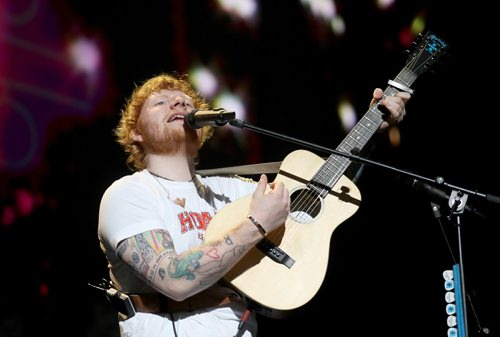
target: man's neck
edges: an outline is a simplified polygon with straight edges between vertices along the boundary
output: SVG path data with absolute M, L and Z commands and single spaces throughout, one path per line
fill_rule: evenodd
M 194 162 L 192 158 L 186 156 L 178 153 L 179 154 L 161 155 L 156 155 L 148 154 L 146 159 L 147 161 L 147 165 L 146 169 L 155 175 L 162 177 L 169 180 L 178 181 L 191 181 L 195 172 Z

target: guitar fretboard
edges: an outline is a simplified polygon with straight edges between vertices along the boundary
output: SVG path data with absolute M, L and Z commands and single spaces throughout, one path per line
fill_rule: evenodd
M 378 129 L 384 120 L 384 114 L 378 109 L 379 103 L 372 105 L 368 111 L 352 129 L 337 148 L 336 150 L 349 155 L 355 153 L 359 153 L 365 146 Z M 311 181 L 313 183 L 309 187 L 315 190 L 320 196 L 324 197 L 345 172 L 351 163 L 350 158 L 337 154 L 331 154 L 315 175 Z M 410 88 L 411 84 L 416 80 L 417 75 L 405 67 L 396 77 L 394 81 L 400 84 L 404 87 Z M 395 87 L 390 85 L 384 90 L 384 97 L 393 96 L 399 92 Z

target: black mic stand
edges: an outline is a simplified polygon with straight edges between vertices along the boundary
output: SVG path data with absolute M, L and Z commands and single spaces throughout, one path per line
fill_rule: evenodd
M 466 298 L 463 263 L 463 251 L 461 233 L 461 221 L 460 216 L 464 211 L 466 202 L 469 196 L 461 191 L 453 190 L 450 195 L 449 204 L 450 211 L 449 220 L 454 219 L 457 230 L 458 245 L 459 257 L 458 268 L 460 294 L 461 298 L 459 300 L 462 304 L 460 308 L 463 316 L 461 318 L 459 313 L 459 336 L 461 336 L 460 329 L 461 327 L 460 320 L 463 325 L 463 337 L 468 337 L 468 331 Z
M 435 179 L 428 178 L 408 171 L 403 170 L 378 162 L 367 159 L 354 154 L 331 149 L 295 138 L 264 129 L 248 124 L 244 121 L 237 119 L 233 119 L 229 121 L 229 125 L 240 128 L 246 128 L 265 135 L 284 140 L 313 149 L 344 157 L 352 161 L 379 167 L 411 177 L 418 181 L 425 181 L 431 184 L 439 186 L 444 186 L 452 190 L 449 201 L 450 211 L 450 220 L 453 216 L 457 227 L 459 250 L 459 282 L 462 305 L 463 322 L 464 334 L 458 337 L 468 337 L 466 302 L 466 295 L 464 280 L 462 247 L 460 215 L 464 211 L 468 195 L 472 195 L 483 198 L 494 203 L 500 204 L 500 197 L 481 193 L 446 183 L 443 178 L 439 176 Z M 360 153 L 353 149 L 353 152 Z

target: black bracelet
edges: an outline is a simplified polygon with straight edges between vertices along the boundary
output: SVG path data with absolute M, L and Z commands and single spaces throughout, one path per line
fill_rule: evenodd
M 253 216 L 249 215 L 248 214 L 248 219 L 256 226 L 261 234 L 265 237 L 267 233 L 266 232 L 264 228 L 261 225 Z

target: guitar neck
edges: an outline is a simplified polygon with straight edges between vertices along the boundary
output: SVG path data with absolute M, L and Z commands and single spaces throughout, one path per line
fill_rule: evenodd
M 361 151 L 376 132 L 384 120 L 384 113 L 378 109 L 379 104 L 377 103 L 372 105 L 368 111 L 352 129 L 336 149 L 339 152 L 345 153 L 349 155 L 353 153 L 357 153 Z M 327 187 L 327 189 L 331 189 L 345 172 L 351 163 L 351 159 L 338 154 L 331 154 L 321 168 L 312 179 L 315 184 Z M 409 70 L 405 67 L 396 77 L 391 83 L 406 88 L 410 88 L 411 84 L 416 80 L 417 75 Z M 399 91 L 395 86 L 389 85 L 384 92 L 384 97 L 392 96 L 396 95 Z

